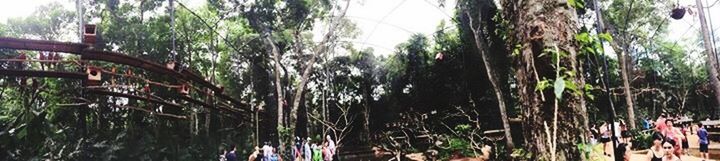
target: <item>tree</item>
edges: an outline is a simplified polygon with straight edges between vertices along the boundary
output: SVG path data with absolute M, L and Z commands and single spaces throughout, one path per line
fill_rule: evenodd
M 584 97 L 583 87 L 577 87 L 583 81 L 578 73 L 577 45 L 574 38 L 576 31 L 576 14 L 572 4 L 548 0 L 530 0 L 528 1 L 503 1 L 504 15 L 511 25 L 510 42 L 518 46 L 513 54 L 517 54 L 514 63 L 518 87 L 519 102 L 522 107 L 524 134 L 527 149 L 533 154 L 532 160 L 580 160 L 580 152 L 576 145 L 581 142 L 577 136 L 586 136 L 582 124 L 584 120 L 582 113 L 582 104 Z M 547 90 L 551 86 L 553 91 Z
M 662 32 L 664 32 L 667 25 L 667 18 L 663 10 L 658 4 L 667 4 L 672 3 L 667 1 L 656 1 L 652 2 L 631 0 L 617 0 L 611 2 L 610 6 L 606 9 L 599 7 L 597 12 L 602 12 L 602 16 L 600 19 L 606 25 L 598 26 L 599 32 L 611 34 L 613 39 L 608 39 L 608 42 L 617 56 L 623 90 L 628 118 L 628 122 L 631 129 L 637 128 L 636 123 L 635 104 L 634 99 L 633 84 L 637 84 L 636 81 L 640 76 L 635 68 L 640 56 L 641 50 L 637 46 L 647 43 L 656 43 L 655 37 Z
M 465 14 L 470 21 L 469 26 L 473 34 L 476 47 L 482 58 L 483 64 L 484 64 L 487 76 L 491 84 L 497 100 L 503 126 L 506 142 L 507 154 L 511 154 L 514 147 L 514 145 L 510 129 L 510 125 L 508 119 L 506 107 L 505 95 L 502 88 L 500 87 L 500 83 L 498 78 L 498 74 L 495 68 L 496 66 L 492 64 L 492 60 L 488 56 L 491 52 L 490 48 L 487 42 L 489 38 L 485 33 L 493 33 L 487 25 L 488 21 L 492 21 L 492 16 L 496 13 L 489 11 L 495 7 L 494 4 L 488 1 L 485 1 L 480 4 L 475 4 L 477 16 L 473 16 L 470 11 L 470 8 L 463 9 Z M 465 6 L 471 6 L 470 4 Z
M 344 7 L 340 7 L 339 15 L 331 15 L 328 24 L 328 32 L 323 35 L 323 40 L 318 43 L 308 43 L 301 34 L 312 27 L 315 19 L 323 18 L 327 13 L 324 12 L 336 4 L 323 1 L 295 1 L 288 1 L 288 5 L 281 5 L 276 1 L 261 1 L 251 6 L 249 11 L 245 12 L 250 21 L 250 25 L 256 30 L 264 34 L 264 40 L 273 55 L 275 70 L 275 80 L 277 97 L 278 113 L 278 129 L 287 130 L 290 135 L 299 135 L 296 126 L 298 124 L 297 117 L 307 83 L 315 63 L 319 57 L 326 53 L 328 49 L 332 47 L 338 37 L 336 30 L 340 28 L 347 28 L 340 25 L 349 23 L 343 19 L 351 1 L 348 1 Z M 281 54 L 286 51 L 293 52 L 299 57 L 304 57 L 306 52 L 312 52 L 307 63 L 303 63 L 302 68 L 297 70 L 302 72 L 297 85 L 294 86 L 295 92 L 291 93 L 284 92 L 280 72 L 282 67 Z M 279 37 L 291 45 L 293 50 L 283 50 L 278 43 L 275 36 L 288 36 L 281 32 L 277 35 L 273 35 L 279 33 L 272 31 L 287 31 L 294 34 L 290 37 Z M 283 110 L 288 101 L 284 98 L 286 94 L 292 96 L 290 108 L 289 118 L 286 122 Z M 308 51 L 304 48 L 306 45 L 315 47 Z M 287 18 L 278 16 L 287 14 L 292 15 Z M 286 72 L 286 78 L 290 74 Z M 273 22 L 282 22 L 277 24 Z
M 705 17 L 705 12 L 703 6 L 702 1 L 698 0 L 696 2 L 697 7 L 700 11 L 699 16 L 701 25 L 701 29 L 703 37 L 703 44 L 704 44 L 707 61 L 708 71 L 710 77 L 710 81 L 712 86 L 715 93 L 715 98 L 718 104 L 716 107 L 720 109 L 720 80 L 719 76 L 720 76 L 719 72 L 720 68 L 717 61 L 718 59 L 712 44 L 710 35 Z

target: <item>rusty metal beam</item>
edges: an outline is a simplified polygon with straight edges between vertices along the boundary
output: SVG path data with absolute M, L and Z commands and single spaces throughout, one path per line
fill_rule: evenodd
M 46 51 L 50 51 L 70 53 L 80 53 L 84 49 L 88 47 L 88 45 L 84 44 L 64 42 L 51 41 L 43 40 L 37 40 L 21 39 L 4 37 L 0 37 L 0 48 L 13 49 L 23 50 Z
M 30 70 L 26 70 L 4 69 L 0 69 L 0 76 L 4 76 L 25 77 L 45 77 L 56 78 L 77 79 L 87 79 L 87 74 L 83 73 L 73 72 L 64 72 L 50 71 Z
M 87 79 L 87 74 L 84 73 L 70 72 L 43 71 L 31 70 L 0 69 L 0 76 L 23 77 L 43 77 L 54 78 L 77 79 Z M 98 89 L 89 89 L 90 93 L 94 93 L 94 94 L 129 98 L 134 99 L 143 100 L 168 106 L 173 107 L 180 108 L 184 108 L 180 105 L 171 103 L 157 99 L 127 94 L 107 91 Z M 231 114 L 236 113 L 242 114 L 240 115 L 245 121 L 249 121 L 247 114 L 243 115 L 242 111 L 230 110 L 229 107 L 222 108 L 213 106 L 209 104 L 194 99 L 186 96 L 180 96 L 180 98 L 189 102 L 203 106 L 209 109 L 226 111 Z M 239 120 L 241 119 L 234 115 L 225 115 Z
M 96 50 L 83 50 L 81 53 L 82 59 L 91 60 L 95 60 L 108 62 L 120 64 L 127 65 L 147 70 L 151 72 L 167 75 L 171 75 L 171 76 L 186 80 L 184 76 L 179 73 L 169 69 L 164 66 L 147 60 L 141 59 L 124 54 L 115 52 L 111 52 Z
M 132 66 L 140 68 L 157 73 L 170 75 L 177 78 L 194 82 L 199 84 L 214 91 L 218 97 L 229 101 L 240 109 L 245 112 L 251 112 L 250 106 L 246 103 L 242 102 L 224 94 L 223 93 L 222 89 L 207 81 L 200 76 L 188 70 L 184 70 L 180 72 L 168 69 L 163 65 L 127 55 L 122 53 L 103 51 L 89 48 L 89 46 L 85 44 L 53 41 L 41 40 L 35 40 L 0 37 L 0 48 L 24 50 L 47 51 L 62 52 L 81 55 L 83 59 L 96 60 Z

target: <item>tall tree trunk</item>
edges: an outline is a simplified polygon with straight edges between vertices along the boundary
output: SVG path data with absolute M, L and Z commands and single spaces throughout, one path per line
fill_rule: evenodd
M 486 70 L 487 76 L 490 81 L 497 99 L 498 104 L 506 140 L 507 155 L 511 154 L 513 149 L 514 149 L 514 145 L 511 133 L 511 129 L 509 123 L 506 110 L 506 106 L 504 96 L 502 89 L 498 85 L 499 81 L 497 75 L 494 65 L 491 65 L 491 61 L 489 60 L 488 55 L 490 51 L 489 47 L 486 41 L 487 36 L 482 32 L 485 27 L 482 16 L 482 11 L 478 11 L 478 15 L 475 21 L 467 10 L 466 13 L 470 21 L 469 25 L 473 33 L 474 38 L 476 47 L 478 51 L 482 58 L 484 66 Z M 472 26 L 473 22 L 477 22 L 477 27 Z M 478 7 L 479 10 L 482 7 Z
M 514 64 L 520 100 L 525 140 L 529 141 L 524 145 L 533 155 L 531 160 L 582 160 L 577 144 L 582 142 L 579 137 L 586 136 L 586 132 L 580 124 L 585 122 L 582 112 L 582 102 L 583 92 L 573 92 L 568 88 L 558 95 L 553 94 L 550 89 L 538 90 L 538 84 L 545 79 L 560 77 L 566 80 L 564 84 L 582 84 L 580 74 L 565 74 L 569 73 L 578 73 L 577 46 L 574 39 L 576 28 L 575 10 L 569 7 L 566 1 L 544 0 L 526 0 L 522 1 L 504 0 L 503 4 L 505 18 L 514 26 L 510 38 L 512 43 L 520 45 Z M 556 64 L 560 66 L 555 68 L 552 60 L 555 54 L 547 53 L 546 48 L 556 52 L 565 53 Z M 580 91 L 584 91 L 583 87 L 576 87 Z M 555 130 L 546 130 L 551 128 Z
M 363 129 L 361 133 L 361 136 L 360 141 L 362 141 L 366 143 L 369 143 L 370 139 L 370 109 L 372 101 L 372 86 L 370 81 L 365 81 L 363 87 L 363 96 L 364 100 L 363 105 Z M 372 76 L 369 74 L 367 74 L 365 79 L 372 79 Z
M 712 48 L 706 21 L 705 16 L 703 5 L 700 0 L 696 0 L 696 5 L 699 11 L 698 11 L 701 24 L 701 29 L 703 36 L 705 51 L 707 55 L 708 73 L 709 71 L 711 85 L 714 91 L 716 103 L 717 103 L 715 107 L 716 111 L 712 114 L 713 116 L 717 114 L 717 111 L 720 111 L 720 81 L 718 77 L 718 69 L 720 69 L 718 65 L 717 58 Z
M 626 104 L 628 116 L 628 120 L 627 121 L 629 124 L 631 129 L 636 129 L 634 109 L 633 99 L 630 85 L 629 80 L 629 75 L 628 62 L 627 58 L 630 56 L 627 56 L 627 52 L 626 50 L 624 51 L 618 52 L 617 51 L 620 64 L 619 64 L 621 72 L 625 97 Z
M 629 122 L 631 130 L 636 128 L 635 120 L 634 106 L 631 88 L 630 86 L 628 60 L 629 56 L 627 55 L 628 51 L 628 47 L 622 48 L 614 41 L 608 41 L 617 54 L 621 75 L 623 83 L 623 92 L 624 92 Z M 609 87 L 605 87 L 609 89 Z
M 268 35 L 266 38 L 266 42 L 270 47 L 273 54 L 273 58 L 275 62 L 274 64 L 274 68 L 275 72 L 274 72 L 276 92 L 277 104 L 277 114 L 278 112 L 277 121 L 278 141 L 280 145 L 283 145 L 282 137 L 280 128 L 282 127 L 284 128 L 283 110 L 284 100 L 281 79 L 281 72 L 280 74 L 281 69 L 280 65 L 281 61 L 280 56 L 280 52 L 278 48 L 274 43 L 270 37 L 272 35 Z
M 340 16 L 336 17 L 329 26 L 328 31 L 324 36 L 323 40 L 320 42 L 315 50 L 313 50 L 314 54 L 312 55 L 310 59 L 305 66 L 299 84 L 297 85 L 295 93 L 293 99 L 293 103 L 291 107 L 290 116 L 288 127 L 291 131 L 291 132 L 296 133 L 295 126 L 297 122 L 297 111 L 300 106 L 303 95 L 308 81 L 312 72 L 313 66 L 317 60 L 318 56 L 322 54 L 326 53 L 330 45 L 336 36 L 335 31 L 339 26 L 342 22 L 350 3 L 350 1 L 348 0 L 346 5 Z M 297 51 L 302 54 L 302 47 Z M 295 45 L 301 45 L 300 43 Z M 299 35 L 297 38 L 300 39 Z

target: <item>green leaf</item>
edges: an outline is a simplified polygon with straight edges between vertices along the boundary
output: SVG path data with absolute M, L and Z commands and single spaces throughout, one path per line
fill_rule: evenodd
M 595 96 L 590 93 L 591 92 L 586 92 L 586 94 L 585 94 L 588 98 L 588 99 L 592 101 L 595 100 Z
M 563 77 L 560 77 L 556 79 L 554 85 L 554 94 L 555 94 L 557 99 L 562 99 L 562 94 L 564 90 L 566 85 L 564 80 Z
M 587 83 L 586 83 L 584 88 L 586 92 L 587 91 L 591 91 L 594 87 L 591 85 Z
M 566 76 L 570 77 L 574 77 L 575 75 L 575 71 L 569 70 L 567 71 L 565 71 Z M 565 69 L 564 67 L 563 69 Z
M 609 42 L 613 41 L 613 40 L 612 36 L 608 33 L 602 33 L 598 35 L 598 37 Z
M 543 80 L 539 82 L 538 83 L 535 90 L 538 91 L 542 91 L 548 87 L 550 86 L 548 85 L 550 85 L 548 80 Z
M 590 47 L 583 47 L 582 49 L 586 52 L 590 54 L 596 54 L 595 49 Z
M 582 43 L 587 43 L 591 42 L 591 39 L 588 33 L 584 32 L 582 33 L 577 34 L 575 38 L 577 38 L 575 39 Z
M 21 128 L 19 132 L 17 134 L 17 138 L 22 139 L 24 139 L 27 134 L 27 128 L 23 127 L 24 128 Z
M 578 92 L 579 91 L 576 84 L 571 80 L 565 80 L 565 88 L 570 90 L 574 92 Z
M 513 49 L 512 56 L 516 56 L 520 55 L 520 51 L 521 53 L 520 49 L 522 47 L 518 44 L 516 44 Z
M 584 3 L 586 3 L 582 0 L 568 0 L 568 4 L 572 7 L 579 9 L 584 8 Z

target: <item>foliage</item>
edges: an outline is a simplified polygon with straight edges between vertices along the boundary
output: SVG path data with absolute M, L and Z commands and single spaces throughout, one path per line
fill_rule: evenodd
M 631 130 L 629 131 L 632 135 L 632 145 L 633 145 L 632 149 L 649 149 L 653 144 L 652 132 L 650 131 Z
M 246 123 L 222 117 L 216 112 L 173 98 L 167 99 L 185 106 L 177 113 L 194 117 L 187 120 L 177 120 L 115 107 L 120 104 L 139 107 L 153 106 L 138 100 L 81 94 L 79 81 L 49 78 L 28 78 L 0 77 L 0 154 L 0 160 L 212 160 L 231 144 L 238 144 L 241 156 L 249 154 L 256 140 L 274 142 L 283 138 L 287 143 L 294 137 L 291 129 L 278 125 L 275 73 L 279 73 L 285 98 L 290 102 L 303 71 L 319 44 L 313 41 L 315 30 L 326 27 L 340 2 L 325 0 L 267 0 L 245 1 L 211 0 L 196 8 L 175 7 L 175 27 L 169 25 L 170 18 L 165 1 L 157 0 L 128 3 L 115 0 L 102 0 L 84 4 L 87 11 L 83 17 L 97 23 L 100 34 L 98 48 L 122 53 L 159 63 L 173 60 L 224 88 L 227 94 L 260 109 L 259 134 L 255 133 L 254 123 Z M 509 17 L 504 17 L 492 1 L 458 1 L 452 22 L 439 22 L 436 32 L 429 35 L 415 34 L 397 46 L 390 55 L 376 55 L 371 48 L 360 48 L 340 39 L 353 39 L 361 32 L 351 19 L 343 19 L 327 53 L 319 56 L 308 80 L 307 90 L 302 93 L 301 108 L 297 114 L 300 134 L 318 140 L 333 132 L 328 129 L 343 130 L 334 136 L 342 147 L 377 145 L 388 141 L 380 137 L 387 132 L 410 131 L 430 136 L 442 144 L 435 146 L 417 140 L 395 151 L 405 153 L 436 149 L 444 159 L 457 151 L 465 155 L 476 154 L 478 144 L 495 145 L 495 149 L 502 149 L 501 142 L 491 143 L 481 139 L 484 131 L 503 128 L 485 68 L 475 46 L 469 17 L 458 10 L 467 9 L 471 15 L 481 15 L 490 53 L 509 105 L 508 117 L 522 119 L 523 102 L 519 101 L 516 74 L 512 68 L 514 60 L 520 58 L 524 46 L 511 42 L 516 28 Z M 566 68 L 564 60 L 570 52 L 549 47 L 540 57 L 548 59 L 558 77 L 542 78 L 536 84 L 535 91 L 555 95 L 558 101 L 565 101 L 572 95 L 585 95 L 587 111 L 591 124 L 606 120 L 611 102 L 615 105 L 617 116 L 625 117 L 624 103 L 621 99 L 618 59 L 608 53 L 602 42 L 616 42 L 628 48 L 634 78 L 631 82 L 639 118 L 653 118 L 663 111 L 689 114 L 695 119 L 713 117 L 712 91 L 708 87 L 705 64 L 691 47 L 668 39 L 665 1 L 609 0 L 601 2 L 609 30 L 597 33 L 594 25 L 584 24 L 575 31 L 574 40 L 582 72 Z M 0 23 L 0 36 L 63 41 L 76 41 L 76 14 L 57 2 L 42 6 L 28 17 L 11 18 L 5 23 Z M 167 76 L 99 62 L 90 62 L 94 65 L 125 71 L 129 70 L 161 82 L 175 82 Z M 586 0 L 568 0 L 567 5 L 578 10 L 580 22 L 593 22 L 595 17 L 583 11 L 594 7 Z M 270 50 L 264 40 L 267 35 L 274 39 L 281 53 L 281 69 L 275 69 Z M 649 135 L 633 131 L 636 148 L 645 149 L 651 142 Z M 534 152 L 517 148 L 510 155 L 518 160 L 529 160 Z M 579 149 L 592 159 L 598 149 L 592 145 L 577 143 Z M 87 108 L 66 107 L 81 97 L 94 102 Z M 18 55 L 20 51 L 0 49 L 0 59 L 9 59 Z M 412 122 L 421 129 L 394 129 L 390 125 Z M 53 69 L 60 71 L 79 71 L 79 66 L 63 65 Z M 136 85 L 146 82 L 117 78 L 117 82 Z M 171 96 L 173 90 L 157 90 L 157 96 Z M 579 74 L 586 83 L 584 87 L 573 82 Z M 176 46 L 172 46 L 171 29 L 176 29 Z M 78 56 L 62 54 L 65 60 L 80 60 Z M 30 57 L 38 57 L 38 51 L 22 51 Z M 495 159 L 502 160 L 506 151 L 495 152 Z M 523 128 L 513 128 L 512 134 L 521 136 Z M 43 68 L 37 62 L 27 68 L 35 70 Z M 11 68 L 12 63 L 0 62 L 0 68 Z M 194 91 L 190 96 L 199 97 L 200 93 Z M 170 54 L 174 47 L 178 55 Z M 441 54 L 443 59 L 434 59 Z
M 513 149 L 513 153 L 510 155 L 515 158 L 513 159 L 522 160 L 530 160 L 532 155 L 532 152 L 530 152 L 524 149 L 520 148 L 515 148 L 517 149 Z

